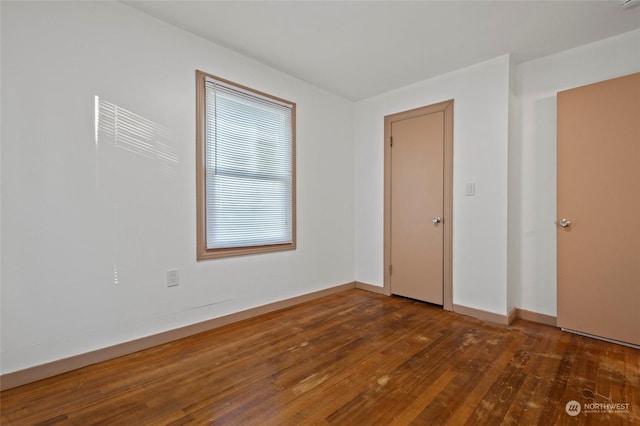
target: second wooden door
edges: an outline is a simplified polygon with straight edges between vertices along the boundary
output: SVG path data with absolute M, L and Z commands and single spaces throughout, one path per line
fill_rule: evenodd
M 558 236 L 558 325 L 563 328 L 640 346 L 640 73 L 558 93 Z
M 391 293 L 441 305 L 443 304 L 443 220 L 443 205 L 444 111 L 437 111 L 391 122 L 391 263 L 390 267 Z

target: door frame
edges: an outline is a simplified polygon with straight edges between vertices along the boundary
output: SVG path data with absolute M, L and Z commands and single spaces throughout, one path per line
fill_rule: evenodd
M 384 266 L 384 277 L 383 292 L 387 295 L 391 295 L 391 158 L 392 153 L 391 142 L 391 128 L 393 122 L 399 121 L 438 112 L 444 112 L 444 123 L 443 196 L 443 266 L 443 310 L 453 311 L 452 259 L 453 255 L 452 246 L 453 224 L 453 119 L 454 99 L 434 104 L 384 116 Z

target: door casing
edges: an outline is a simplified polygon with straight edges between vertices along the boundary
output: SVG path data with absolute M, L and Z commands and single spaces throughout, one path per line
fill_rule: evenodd
M 442 223 L 444 236 L 443 241 L 443 310 L 453 311 L 452 259 L 453 255 L 452 245 L 453 225 L 453 120 L 454 100 L 449 100 L 438 103 L 385 116 L 384 123 L 384 266 L 384 280 L 383 293 L 391 295 L 391 273 L 390 269 L 391 257 L 391 130 L 393 122 L 442 111 L 444 115 L 443 184 L 443 210 Z

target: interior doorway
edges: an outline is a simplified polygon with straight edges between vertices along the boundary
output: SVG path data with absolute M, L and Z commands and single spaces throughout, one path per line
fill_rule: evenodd
M 557 275 L 557 325 L 565 329 L 640 346 L 640 221 L 640 125 L 640 73 L 638 73 L 557 93 Z
M 384 232 L 385 262 L 384 285 L 385 293 L 399 295 L 440 305 L 447 310 L 452 310 L 452 238 L 453 100 L 390 115 L 385 117 L 385 169 Z

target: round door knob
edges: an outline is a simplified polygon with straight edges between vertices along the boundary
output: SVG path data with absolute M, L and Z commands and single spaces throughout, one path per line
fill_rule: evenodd
M 560 220 L 558 224 L 562 227 L 569 227 L 571 224 L 571 222 L 565 218 L 564 218 Z
M 436 216 L 432 218 L 432 222 L 435 223 L 439 223 L 441 222 L 441 218 L 437 216 Z

